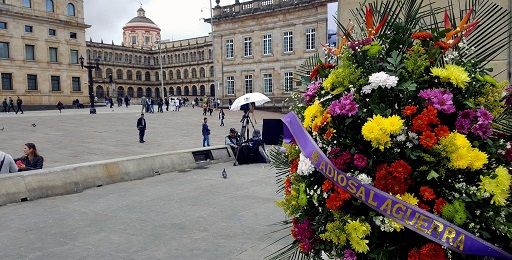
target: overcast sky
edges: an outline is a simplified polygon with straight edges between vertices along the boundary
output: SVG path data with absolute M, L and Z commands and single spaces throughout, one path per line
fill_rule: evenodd
M 185 0 L 183 1 L 173 0 L 84 0 L 84 7 L 85 23 L 92 26 L 86 30 L 86 41 L 92 37 L 94 42 L 99 42 L 102 38 L 105 43 L 111 43 L 112 39 L 116 45 L 120 45 L 122 41 L 122 28 L 128 21 L 137 16 L 137 10 L 141 5 L 146 12 L 146 17 L 150 19 L 158 25 L 161 30 L 162 39 L 168 39 L 177 40 L 209 35 L 208 34 L 211 30 L 210 24 L 204 22 L 201 18 L 210 18 L 210 4 L 209 0 Z M 220 6 L 234 4 L 235 0 L 220 0 Z M 215 0 L 212 0 L 212 6 L 216 5 Z

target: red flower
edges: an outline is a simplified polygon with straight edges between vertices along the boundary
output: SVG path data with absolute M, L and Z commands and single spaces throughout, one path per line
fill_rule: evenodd
M 434 208 L 434 211 L 439 214 L 443 213 L 442 212 L 442 209 L 447 203 L 448 202 L 441 198 L 437 200 L 436 200 Z
M 298 168 L 299 158 L 295 158 L 297 159 L 294 159 L 290 168 L 290 171 L 292 174 L 297 172 Z
M 431 209 L 430 208 L 428 205 L 424 204 L 420 201 L 418 201 L 418 207 L 422 209 L 427 211 Z
M 431 131 L 433 129 L 427 124 L 429 124 L 429 120 L 422 113 L 414 118 L 413 119 L 413 126 L 411 127 L 411 131 L 414 132 L 419 133 L 427 131 Z
M 390 169 L 393 175 L 395 176 L 399 176 L 404 179 L 409 177 L 412 172 L 412 170 L 410 166 L 404 161 L 403 160 L 399 160 L 390 165 Z
M 433 37 L 431 33 L 427 32 L 415 32 L 417 33 L 413 33 L 411 37 L 413 39 L 423 40 L 432 39 Z
M 450 133 L 449 128 L 447 126 L 441 125 L 434 129 L 435 133 L 439 136 L 439 138 L 447 137 Z
M 425 260 L 442 260 L 446 259 L 445 253 L 441 246 L 435 243 L 429 243 L 422 247 L 420 251 L 420 259 Z
M 332 181 L 331 181 L 328 179 L 327 178 L 324 182 L 324 184 L 322 186 L 322 191 L 327 192 L 333 187 L 333 185 Z
M 402 112 L 404 116 L 410 116 L 416 113 L 417 109 L 417 107 L 415 106 L 406 106 L 403 111 L 404 112 Z
M 434 133 L 427 131 L 428 132 L 424 132 L 420 138 L 420 144 L 424 146 L 426 148 L 432 148 L 437 142 L 438 141 Z
M 424 186 L 420 188 L 420 193 L 422 196 L 424 200 L 431 200 L 436 198 L 436 194 L 435 196 L 433 189 L 432 189 L 428 187 Z
M 342 206 L 343 206 L 344 201 L 345 201 L 351 198 L 351 197 L 350 193 L 343 191 L 345 190 L 340 189 L 336 189 L 336 193 L 330 194 L 326 201 L 326 207 L 331 210 L 333 211 L 337 210 Z
M 291 178 L 289 175 L 285 180 L 284 182 L 285 186 L 285 194 L 287 195 L 291 194 Z
M 437 117 L 437 113 L 438 111 L 434 108 L 432 106 L 428 106 L 422 113 L 427 119 L 429 124 L 440 124 L 440 122 L 438 118 Z
M 408 255 L 408 260 L 418 260 L 422 259 L 419 257 L 421 257 L 420 250 L 414 249 L 410 251 Z

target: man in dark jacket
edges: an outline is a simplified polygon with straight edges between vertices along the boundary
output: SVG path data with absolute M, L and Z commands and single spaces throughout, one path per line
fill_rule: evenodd
M 137 128 L 139 131 L 139 142 L 141 143 L 145 143 L 144 138 L 146 127 L 146 122 L 144 118 L 144 114 L 142 113 L 140 117 L 137 121 Z
M 209 135 L 210 137 L 210 130 L 207 124 L 208 119 L 205 116 L 204 119 L 202 126 L 203 143 L 203 147 L 210 146 Z
M 22 100 L 18 95 L 17 99 L 16 104 L 17 102 L 17 106 L 16 115 L 20 110 L 23 115 L 24 112 L 21 107 L 22 107 Z

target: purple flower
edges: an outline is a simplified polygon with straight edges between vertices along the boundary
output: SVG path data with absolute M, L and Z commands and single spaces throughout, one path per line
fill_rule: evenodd
M 493 118 L 493 115 L 489 112 L 482 106 L 480 109 L 477 109 L 477 113 L 476 114 L 478 117 L 478 122 L 486 124 L 492 122 Z
M 467 119 L 463 119 L 459 117 L 456 121 L 455 126 L 456 126 L 456 130 L 461 133 L 466 134 L 469 132 L 471 125 L 471 121 Z
M 425 90 L 421 90 L 418 96 L 426 99 L 425 106 L 431 106 L 440 111 L 448 114 L 455 112 L 455 108 L 453 105 L 453 94 L 448 91 L 449 90 L 444 91 L 444 89 L 440 89 L 432 90 L 429 89 Z
M 458 113 L 460 114 L 458 115 L 460 119 L 469 120 L 467 121 L 472 121 L 475 116 L 475 114 L 473 110 L 467 109 L 469 110 L 465 110 Z
M 357 258 L 355 252 L 349 249 L 348 249 L 344 251 L 344 256 L 343 260 L 357 260 Z
M 354 165 L 357 167 L 362 168 L 366 167 L 367 163 L 367 159 L 364 155 L 360 154 L 355 154 L 354 157 Z
M 304 219 L 303 223 L 298 223 L 294 225 L 294 229 L 297 239 L 303 246 L 304 251 L 309 252 L 314 248 L 314 233 L 308 220 Z
M 357 105 L 357 103 L 353 101 L 354 95 L 353 91 L 351 93 L 347 95 L 343 95 L 340 99 L 335 101 L 329 106 L 328 110 L 330 114 L 334 116 L 339 115 L 346 115 L 350 117 L 351 116 L 356 114 L 358 110 Z
M 314 99 L 317 95 L 317 91 L 320 89 L 321 83 L 320 81 L 316 81 L 308 86 L 308 88 L 307 92 L 302 94 L 302 96 L 305 100 L 306 103 L 312 103 Z
M 357 40 L 350 42 L 349 48 L 350 47 L 352 51 L 360 50 L 363 47 L 369 45 L 373 42 L 373 39 L 372 38 L 368 38 L 361 40 Z
M 485 123 L 480 123 L 480 122 L 476 124 L 471 128 L 471 132 L 479 136 L 483 139 L 487 139 L 491 134 L 492 130 L 491 132 L 492 127 L 489 124 Z

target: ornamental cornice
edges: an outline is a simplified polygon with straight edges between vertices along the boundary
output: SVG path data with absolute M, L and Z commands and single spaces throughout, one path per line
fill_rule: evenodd
M 0 16 L 4 14 L 16 19 L 20 19 L 32 21 L 43 24 L 49 24 L 61 26 L 67 26 L 71 27 L 76 28 L 86 29 L 91 27 L 91 25 L 90 25 L 76 21 L 72 21 L 68 20 L 60 19 L 55 18 L 36 15 L 28 13 L 23 13 L 10 10 L 4 10 L 0 9 Z

